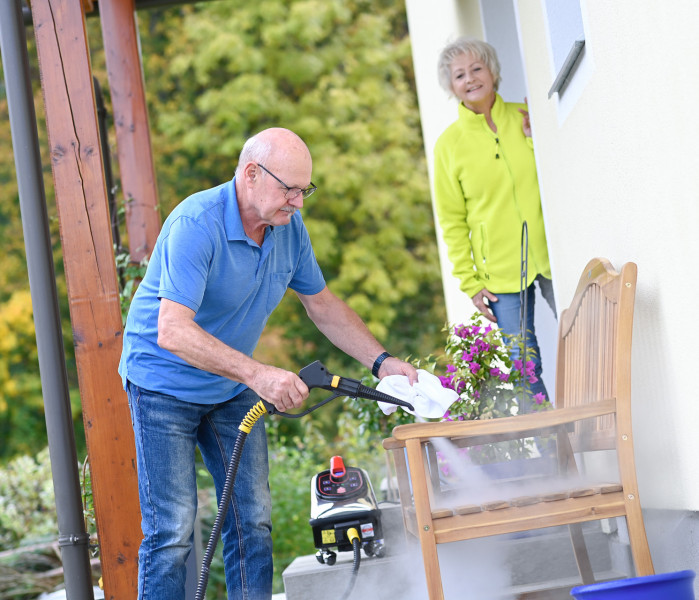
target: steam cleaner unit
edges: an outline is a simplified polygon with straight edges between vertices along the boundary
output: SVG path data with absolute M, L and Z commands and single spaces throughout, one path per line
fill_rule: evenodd
M 415 410 L 411 404 L 363 385 L 360 381 L 331 374 L 320 361 L 316 361 L 301 369 L 299 376 L 309 389 L 319 388 L 331 391 L 332 395 L 318 403 L 299 413 L 288 413 L 279 411 L 269 402 L 261 400 L 252 407 L 241 422 L 227 470 L 218 510 L 203 558 L 194 600 L 204 600 L 206 588 L 208 584 L 210 566 L 230 502 L 236 475 L 245 441 L 252 428 L 259 419 L 266 414 L 276 414 L 288 418 L 300 418 L 319 408 L 334 399 L 340 397 L 361 398 L 393 404 Z M 355 562 L 351 580 L 342 598 L 347 598 L 352 588 L 359 566 L 359 549 L 361 545 L 359 530 L 351 526 L 344 534 L 354 550 Z
M 346 467 L 341 456 L 332 456 L 330 463 L 330 468 L 315 475 L 311 481 L 311 517 L 309 521 L 312 528 L 315 546 L 318 550 L 316 557 L 321 564 L 333 565 L 336 561 L 336 553 L 332 550 L 345 551 L 353 550 L 353 541 L 349 532 L 353 529 L 359 534 L 359 543 L 367 556 L 383 557 L 384 553 L 384 545 L 380 517 L 380 512 L 369 476 L 365 470 L 351 466 Z

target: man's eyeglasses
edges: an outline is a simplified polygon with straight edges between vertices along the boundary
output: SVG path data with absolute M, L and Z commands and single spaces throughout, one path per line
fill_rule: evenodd
M 317 187 L 311 182 L 309 186 L 305 188 L 291 187 L 288 186 L 280 179 L 265 167 L 257 162 L 258 166 L 275 179 L 285 188 L 285 193 L 284 195 L 287 200 L 291 200 L 295 198 L 301 193 L 303 199 L 306 199 L 316 191 Z

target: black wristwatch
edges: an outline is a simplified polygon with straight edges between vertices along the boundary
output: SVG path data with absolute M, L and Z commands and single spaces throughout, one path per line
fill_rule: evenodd
M 393 356 L 389 353 L 385 351 L 379 355 L 376 359 L 373 365 L 372 370 L 373 375 L 378 378 L 379 369 L 386 358 L 392 357 Z

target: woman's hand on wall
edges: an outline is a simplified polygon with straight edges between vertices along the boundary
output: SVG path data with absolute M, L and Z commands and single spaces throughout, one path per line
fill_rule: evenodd
M 526 137 L 531 137 L 532 135 L 530 119 L 528 110 L 522 109 L 518 109 L 523 116 L 522 126 L 523 132 Z M 527 99 L 525 96 L 524 103 L 527 104 Z

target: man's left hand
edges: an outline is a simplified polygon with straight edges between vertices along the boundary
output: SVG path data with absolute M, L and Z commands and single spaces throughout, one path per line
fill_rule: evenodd
M 391 375 L 402 375 L 407 376 L 411 385 L 418 382 L 418 373 L 414 366 L 406 362 L 394 357 L 389 357 L 382 362 L 378 372 L 379 378 L 381 379 L 386 376 Z

